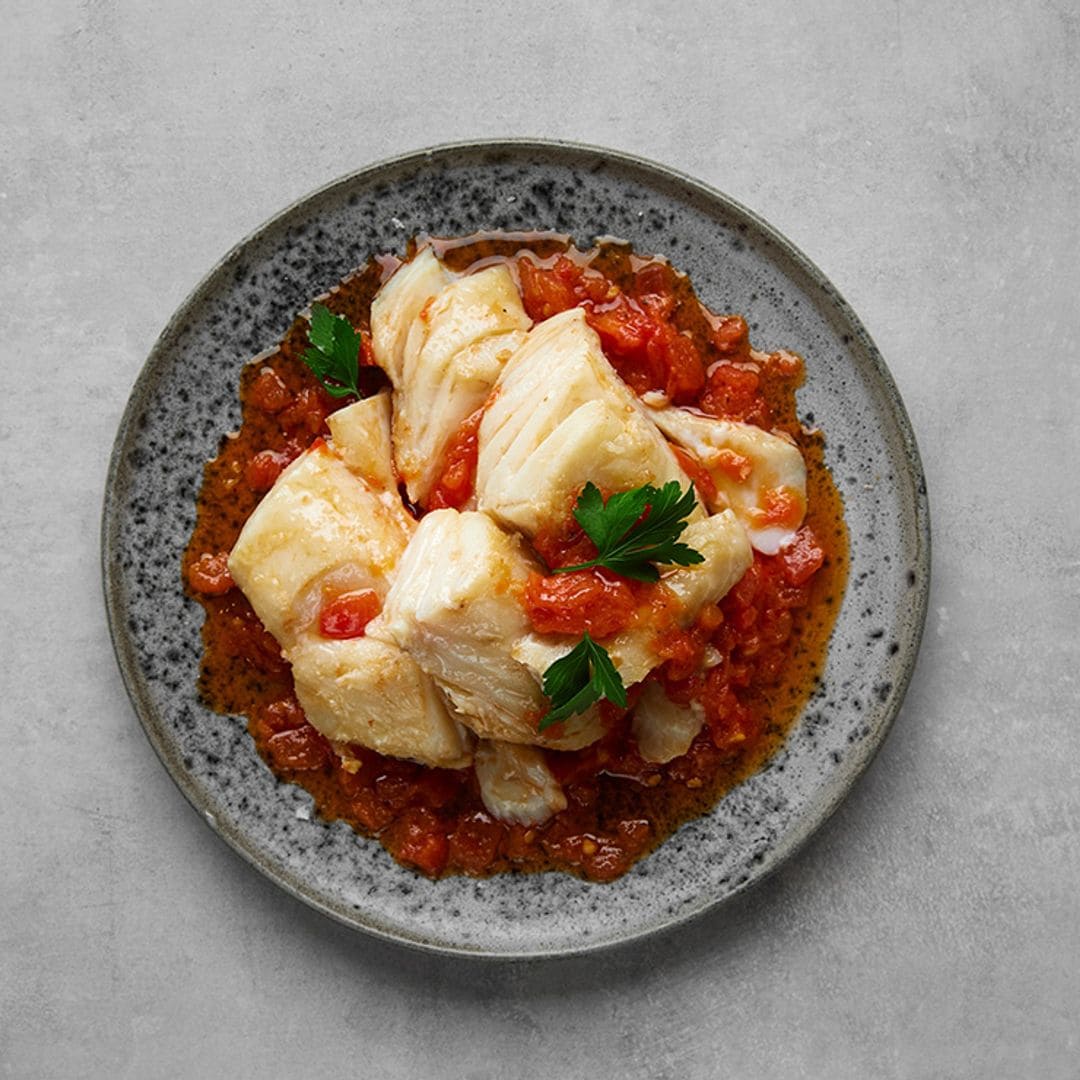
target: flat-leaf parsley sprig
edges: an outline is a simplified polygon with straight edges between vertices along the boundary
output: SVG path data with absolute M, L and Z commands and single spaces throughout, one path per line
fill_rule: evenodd
M 642 581 L 655 582 L 660 578 L 655 563 L 687 566 L 704 562 L 702 554 L 677 539 L 688 525 L 686 519 L 696 504 L 693 484 L 683 493 L 677 481 L 669 481 L 659 489 L 649 484 L 610 496 L 605 503 L 599 489 L 590 481 L 586 484 L 577 501 L 573 515 L 597 549 L 598 555 L 590 561 L 572 566 L 553 568 L 552 573 L 562 573 L 594 567 L 604 567 L 623 576 Z
M 552 708 L 540 721 L 538 727 L 540 731 L 575 714 L 581 713 L 603 698 L 624 709 L 627 704 L 626 689 L 606 650 L 594 641 L 586 630 L 582 639 L 570 653 L 551 664 L 545 672 L 543 680 L 543 693 L 551 699 Z
M 309 337 L 310 346 L 301 357 L 328 393 L 336 398 L 354 395 L 359 398 L 363 396 L 358 386 L 361 336 L 345 317 L 333 314 L 323 304 L 313 304 Z

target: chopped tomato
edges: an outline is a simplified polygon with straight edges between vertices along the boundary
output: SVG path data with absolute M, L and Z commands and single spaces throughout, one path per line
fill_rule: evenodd
M 464 421 L 449 441 L 444 452 L 442 470 L 432 489 L 428 499 L 428 509 L 459 508 L 467 502 L 473 493 L 478 452 L 478 431 L 484 412 L 483 408 L 477 410 Z
M 228 592 L 235 586 L 227 565 L 229 555 L 226 551 L 217 553 L 204 553 L 188 568 L 188 583 L 193 590 L 204 595 L 219 596 Z
M 444 824 L 429 810 L 415 806 L 407 811 L 386 829 L 384 837 L 387 848 L 399 861 L 415 867 L 425 874 L 432 877 L 438 876 L 446 866 L 449 854 L 449 842 Z
M 749 348 L 749 331 L 745 319 L 739 315 L 729 315 L 719 318 L 713 330 L 713 344 L 721 355 L 727 357 L 735 356 L 746 353 Z
M 710 371 L 705 389 L 700 400 L 699 407 L 705 412 L 718 417 L 753 422 L 765 417 L 767 409 L 761 390 L 759 372 L 753 367 L 724 362 L 716 364 Z
M 334 759 L 334 754 L 327 740 L 311 726 L 305 723 L 302 727 L 281 732 L 270 737 L 266 742 L 267 749 L 273 761 L 279 768 L 306 771 L 318 770 L 330 765 Z
M 394 811 L 386 806 L 371 789 L 363 788 L 356 793 L 349 801 L 348 806 L 350 812 L 360 823 L 364 827 L 375 834 L 386 827 L 394 819 Z
M 529 258 L 519 260 L 518 267 L 523 305 L 532 320 L 539 322 L 576 305 L 577 301 L 570 278 L 566 275 L 540 267 Z
M 506 829 L 483 811 L 477 811 L 463 817 L 449 836 L 449 860 L 469 874 L 481 874 L 493 863 Z
M 306 717 L 297 700 L 293 696 L 272 703 L 256 712 L 252 721 L 252 733 L 255 738 L 265 740 L 276 734 L 302 727 L 306 722 Z
M 300 436 L 305 435 L 311 439 L 325 430 L 325 418 L 342 405 L 319 387 L 307 387 L 298 393 L 293 402 L 278 415 L 279 422 L 284 430 L 291 435 Z
M 807 525 L 800 529 L 792 543 L 780 552 L 788 581 L 795 585 L 803 585 L 824 563 L 825 554 L 812 531 Z
M 349 639 L 363 636 L 367 626 L 381 611 L 381 599 L 371 588 L 342 594 L 329 601 L 321 610 L 319 618 L 319 630 L 323 637 L 335 639 Z
M 262 493 L 270 489 L 287 466 L 298 455 L 283 451 L 267 449 L 254 454 L 245 468 L 245 481 L 252 491 Z
M 264 367 L 254 379 L 248 392 L 247 400 L 255 407 L 268 414 L 277 414 L 292 402 L 292 395 L 281 378 L 272 368 Z
M 550 568 L 578 565 L 592 560 L 598 555 L 597 548 L 574 519 L 568 515 L 568 520 L 560 525 L 543 527 L 533 539 L 532 546 Z
M 627 627 L 633 620 L 639 603 L 630 582 L 597 568 L 552 575 L 530 574 L 523 595 L 525 610 L 533 626 L 538 632 L 579 635 L 586 631 L 596 638 L 607 637 Z

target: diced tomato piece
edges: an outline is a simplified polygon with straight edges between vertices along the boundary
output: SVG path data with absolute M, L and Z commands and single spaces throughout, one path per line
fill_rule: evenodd
M 530 574 L 523 596 L 524 607 L 534 628 L 541 633 L 558 633 L 579 635 L 586 631 L 596 638 L 607 637 L 627 627 L 633 620 L 638 604 L 633 587 L 626 581 L 598 568 L 551 575 Z
M 250 459 L 245 468 L 245 481 L 252 491 L 262 493 L 270 489 L 293 458 L 286 452 L 267 449 L 258 452 Z
M 670 264 L 660 261 L 650 261 L 635 272 L 633 291 L 636 297 L 654 313 L 666 319 L 671 313 L 676 303 L 674 292 L 676 283 L 675 273 Z
M 267 739 L 266 748 L 278 768 L 306 771 L 321 769 L 331 764 L 334 758 L 332 749 L 326 739 L 310 725 L 305 724 L 303 727 L 278 733 Z
M 417 807 L 408 810 L 387 828 L 383 839 L 390 853 L 400 861 L 413 866 L 430 877 L 438 876 L 446 866 L 449 854 L 449 843 L 444 824 L 429 810 Z
M 254 379 L 248 392 L 247 399 L 254 407 L 269 414 L 279 413 L 292 402 L 292 395 L 279 375 L 272 368 L 264 367 Z
M 367 625 L 381 612 L 381 601 L 377 593 L 370 589 L 366 589 L 342 594 L 329 601 L 321 610 L 319 618 L 319 628 L 322 636 L 333 639 L 350 639 L 363 636 Z
M 482 408 L 477 410 L 464 421 L 448 442 L 444 452 L 442 470 L 429 495 L 427 509 L 459 508 L 465 504 L 473 494 L 478 453 L 478 431 L 484 412 Z
M 823 564 L 826 555 L 808 525 L 800 529 L 792 543 L 782 550 L 780 554 L 788 581 L 795 585 L 804 585 Z
M 254 717 L 252 734 L 259 740 L 260 736 L 264 741 L 272 735 L 302 727 L 307 721 L 302 709 L 295 697 L 290 697 L 274 702 L 257 712 Z
M 480 874 L 489 870 L 497 855 L 506 828 L 482 811 L 476 811 L 461 819 L 449 837 L 449 860 L 469 874 Z
M 782 350 L 770 354 L 767 362 L 770 370 L 775 372 L 783 378 L 797 383 L 802 381 L 805 369 L 804 361 L 799 355 L 786 350 Z
M 532 546 L 550 568 L 576 565 L 590 561 L 596 557 L 597 549 L 572 516 L 569 521 L 560 526 L 544 526 L 532 541 Z
M 675 403 L 689 403 L 695 401 L 706 382 L 705 367 L 697 348 L 689 337 L 676 331 L 675 327 L 670 324 L 662 324 L 662 329 L 648 344 L 649 351 L 655 354 L 666 370 L 665 387 L 666 396 Z
M 625 873 L 631 863 L 631 857 L 621 841 L 615 838 L 599 837 L 586 839 L 582 846 L 583 857 L 582 862 L 585 873 L 592 880 L 604 882 L 613 880 Z
M 551 268 L 542 268 L 527 257 L 517 261 L 523 305 L 531 318 L 538 322 L 576 306 L 579 301 L 574 289 L 580 274 L 577 267 L 567 258 L 561 256 Z
M 676 626 L 667 628 L 659 633 L 654 644 L 655 651 L 666 661 L 665 676 L 676 681 L 688 678 L 700 667 L 705 642 L 690 630 L 685 630 Z
M 379 800 L 374 792 L 369 789 L 362 789 L 355 794 L 349 802 L 350 813 L 369 831 L 376 833 L 385 828 L 394 819 L 394 811 Z
M 234 583 L 227 565 L 228 552 L 204 553 L 188 568 L 188 583 L 193 590 L 204 595 L 223 595 L 233 589 Z
M 317 387 L 307 387 L 298 394 L 290 405 L 279 414 L 279 422 L 286 432 L 296 435 L 306 434 L 309 439 L 323 432 L 326 417 L 342 404 Z
M 730 363 L 718 363 L 711 370 L 706 388 L 700 400 L 700 408 L 711 415 L 738 420 L 750 420 L 758 413 L 765 409 L 765 403 L 760 391 L 760 378 L 758 372 L 750 368 Z
M 746 353 L 749 347 L 749 330 L 745 319 L 739 315 L 722 316 L 713 330 L 713 342 L 718 351 L 722 356 L 729 357 Z
M 610 352 L 620 357 L 630 357 L 643 353 L 649 341 L 656 332 L 657 324 L 652 318 L 625 298 L 621 298 L 616 304 L 600 310 L 591 310 L 588 315 L 588 323 L 598 334 L 605 352 Z

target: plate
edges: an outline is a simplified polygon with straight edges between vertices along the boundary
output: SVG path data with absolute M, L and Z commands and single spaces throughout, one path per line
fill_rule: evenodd
M 854 313 L 814 265 L 765 221 L 715 190 L 662 166 L 604 149 L 562 143 L 510 141 L 444 146 L 396 158 L 343 178 L 292 204 L 228 253 L 176 312 L 153 349 L 131 395 L 117 436 L 105 492 L 102 550 L 106 603 L 116 654 L 131 700 L 154 748 L 188 800 L 239 854 L 286 891 L 348 926 L 419 948 L 446 953 L 506 957 L 566 956 L 639 938 L 698 916 L 760 880 L 794 852 L 834 810 L 879 747 L 900 707 L 921 640 L 929 583 L 929 523 L 924 479 L 909 421 L 886 366 Z M 800 416 L 813 417 L 827 431 L 827 461 L 844 498 L 852 545 L 849 583 L 833 634 L 822 682 L 771 765 L 736 788 L 707 816 L 690 823 L 614 884 L 593 884 L 557 873 L 430 881 L 396 864 L 378 844 L 314 816 L 308 793 L 277 781 L 258 757 L 241 719 L 213 714 L 196 697 L 202 609 L 182 593 L 180 558 L 191 529 L 204 462 L 215 454 L 222 433 L 239 427 L 238 374 L 248 359 L 278 341 L 297 312 L 375 252 L 401 250 L 412 234 L 457 235 L 490 230 L 557 230 L 587 248 L 600 233 L 630 241 L 638 251 L 664 253 L 689 276 L 708 307 L 745 314 L 759 348 L 792 348 L 807 357 L 807 381 L 799 393 Z

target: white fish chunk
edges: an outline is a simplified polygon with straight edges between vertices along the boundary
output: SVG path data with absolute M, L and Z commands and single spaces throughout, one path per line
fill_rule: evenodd
M 327 419 L 333 441 L 333 448 L 352 472 L 375 490 L 397 492 L 397 480 L 394 472 L 391 439 L 391 396 L 387 390 L 333 412 Z
M 452 275 L 443 267 L 430 248 L 426 248 L 395 272 L 374 298 L 371 309 L 371 327 L 373 354 L 377 364 L 384 370 L 396 387 L 400 381 L 406 341 L 413 323 L 421 311 L 452 279 Z
M 297 697 L 310 723 L 333 743 L 340 754 L 347 757 L 346 744 L 355 743 L 388 756 L 411 759 L 425 765 L 457 769 L 470 763 L 472 737 L 451 716 L 436 686 L 400 648 L 367 636 L 337 641 L 307 634 L 286 655 L 292 665 Z
M 594 741 L 603 731 L 594 712 L 569 719 L 550 732 L 538 733 L 535 726 L 549 705 L 541 691 L 539 678 L 512 656 L 512 644 L 529 631 L 529 623 L 518 596 L 534 564 L 518 538 L 503 531 L 486 514 L 445 509 L 428 513 L 421 521 L 405 553 L 379 619 L 369 626 L 367 633 L 388 638 L 407 651 L 425 672 L 433 677 L 467 725 L 481 737 L 516 743 L 535 743 L 573 750 Z
M 481 740 L 475 750 L 475 769 L 482 799 L 487 810 L 499 820 L 525 825 L 539 825 L 568 806 L 565 795 L 549 769 L 541 751 L 535 747 L 485 740 Z
M 326 444 L 319 444 L 301 456 L 284 471 L 245 524 L 229 557 L 229 571 L 268 630 L 286 650 L 316 619 L 324 594 L 371 588 L 382 598 L 389 588 L 389 577 L 407 545 L 410 526 L 406 515 L 356 477 Z
M 753 555 L 745 530 L 730 510 L 689 524 L 680 539 L 703 555 L 703 563 L 669 569 L 660 580 L 673 596 L 676 624 L 684 628 L 691 625 L 706 605 L 720 601 L 740 579 L 752 563 Z M 627 629 L 602 642 L 625 685 L 630 686 L 640 681 L 662 661 L 654 649 L 656 629 L 646 623 Z M 549 665 L 569 653 L 576 643 L 576 638 L 557 635 L 541 635 L 531 631 L 512 645 L 511 654 L 540 678 Z
M 766 432 L 754 425 L 717 419 L 679 407 L 668 407 L 652 411 L 653 421 L 670 439 L 694 453 L 708 470 L 717 488 L 718 497 L 710 508 L 714 510 L 729 506 L 736 513 L 746 529 L 753 547 L 764 554 L 775 554 L 794 539 L 806 511 L 806 467 L 799 448 L 785 436 Z M 770 494 L 779 493 L 791 500 L 791 516 L 780 523 L 768 520 L 766 512 Z
M 424 502 L 436 478 L 447 443 L 463 421 L 482 406 L 507 360 L 524 340 L 531 323 L 522 306 L 519 292 L 507 268 L 501 264 L 458 279 L 443 288 L 413 321 L 407 335 L 399 373 L 394 378 L 393 443 L 397 468 L 414 503 Z
M 490 512 L 500 523 L 533 537 L 544 524 L 567 518 L 580 491 L 588 480 L 607 491 L 622 491 L 649 483 L 657 485 L 676 479 L 684 489 L 689 481 L 646 411 L 604 357 L 597 334 L 586 323 L 584 312 L 576 308 L 554 316 L 535 327 L 504 368 L 480 426 L 476 489 L 479 508 Z M 694 517 L 701 518 L 704 511 L 695 507 Z
M 720 601 L 748 570 L 753 560 L 753 552 L 745 529 L 732 511 L 726 510 L 688 526 L 679 539 L 702 554 L 704 562 L 688 566 L 675 568 L 664 574 L 662 581 L 678 600 L 681 611 L 679 621 L 682 626 L 690 625 L 706 605 Z
M 704 724 L 704 708 L 696 701 L 688 707 L 670 701 L 659 682 L 649 682 L 645 687 L 636 706 L 632 720 L 632 731 L 642 758 L 652 763 L 665 763 L 685 754 Z

